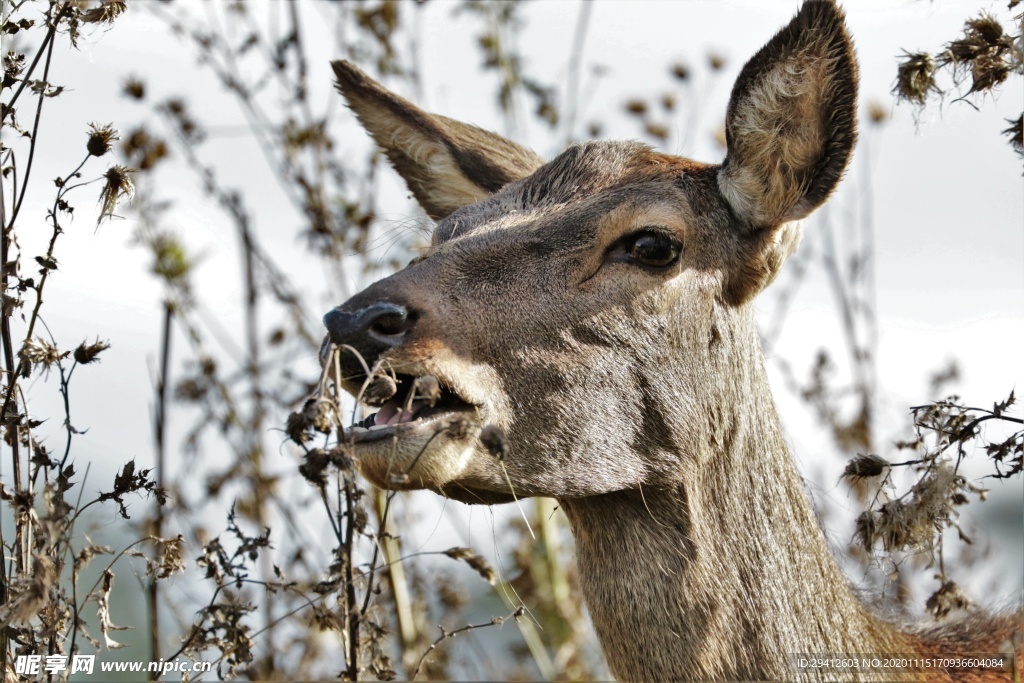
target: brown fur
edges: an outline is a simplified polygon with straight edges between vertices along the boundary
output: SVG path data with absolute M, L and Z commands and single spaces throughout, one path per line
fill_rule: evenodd
M 806 2 L 800 13 L 745 66 L 733 91 L 727 122 L 729 153 L 722 166 L 710 166 L 654 152 L 640 143 L 600 142 L 574 146 L 549 163 L 494 134 L 421 111 L 378 85 L 349 63 L 335 63 L 339 89 L 430 215 L 440 220 L 426 257 L 355 296 L 337 309 L 349 319 L 384 302 L 407 311 L 401 339 L 385 350 L 366 345 L 367 359 L 408 375 L 431 375 L 476 408 L 478 427 L 453 433 L 404 426 L 393 440 L 355 448 L 362 472 L 379 485 L 429 488 L 462 501 L 488 503 L 512 500 L 499 464 L 476 439 L 481 424 L 496 424 L 507 433 L 507 471 L 517 496 L 556 496 L 575 535 L 581 585 L 609 664 L 617 678 L 634 680 L 795 679 L 787 658 L 794 653 L 981 655 L 1003 652 L 1021 617 L 975 615 L 942 628 L 901 630 L 877 617 L 854 597 L 828 550 L 785 442 L 765 372 L 751 299 L 771 281 L 799 241 L 799 220 L 826 200 L 846 167 L 855 139 L 856 66 L 841 12 L 830 2 Z M 683 246 L 678 263 L 661 270 L 630 263 L 619 246 L 625 237 L 647 229 L 671 235 Z M 924 670 L 891 673 L 889 679 L 955 680 L 960 674 Z M 408 484 L 395 483 L 394 472 L 409 473 Z

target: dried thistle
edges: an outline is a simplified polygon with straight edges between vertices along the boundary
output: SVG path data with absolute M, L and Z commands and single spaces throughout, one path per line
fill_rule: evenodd
M 872 99 L 868 104 L 867 111 L 870 122 L 875 125 L 879 125 L 888 121 L 890 117 L 887 109 L 877 100 Z
M 125 12 L 127 8 L 127 4 L 126 0 L 101 0 L 99 6 L 83 11 L 79 16 L 79 20 L 85 23 L 96 23 L 100 24 L 111 25 L 118 16 Z
M 926 53 L 914 53 L 904 52 L 904 60 L 898 65 L 897 80 L 892 92 L 899 102 L 905 100 L 922 107 L 931 92 L 940 92 L 935 82 L 936 63 L 932 56 Z
M 301 475 L 311 484 L 319 488 L 323 488 L 327 484 L 326 471 L 329 461 L 326 450 L 317 448 L 306 452 L 304 455 L 304 461 L 298 468 Z
M 120 139 L 118 131 L 113 128 L 111 124 L 101 125 L 94 123 L 89 123 L 89 135 L 87 143 L 87 150 L 91 156 L 101 157 L 111 151 L 112 147 L 112 142 Z
M 57 363 L 68 355 L 67 351 L 62 353 L 54 346 L 41 338 L 37 337 L 36 339 L 30 339 L 25 342 L 18 354 L 19 358 L 23 361 L 30 370 L 32 364 L 40 364 L 48 371 L 52 365 Z
M 874 477 L 882 474 L 889 467 L 889 463 L 882 457 L 872 454 L 859 454 L 849 461 L 843 473 L 843 477 L 854 479 Z
M 690 75 L 690 68 L 685 63 L 679 62 L 672 66 L 671 71 L 673 77 L 680 81 L 685 81 L 689 79 Z
M 110 344 L 104 341 L 102 342 L 97 339 L 93 344 L 89 344 L 82 342 L 75 350 L 73 356 L 74 360 L 80 364 L 89 364 L 98 361 L 99 354 L 110 347 Z
M 101 211 L 97 223 L 97 229 L 104 219 L 114 217 L 116 208 L 122 198 L 126 197 L 130 202 L 134 195 L 135 188 L 129 174 L 135 171 L 118 164 L 108 169 L 104 176 L 106 182 L 100 195 Z
M 334 417 L 334 406 L 326 400 L 310 398 L 304 404 L 301 410 L 292 412 L 287 419 L 285 431 L 294 442 L 301 444 L 311 440 L 310 430 L 314 429 L 322 433 L 329 433 L 335 424 Z
M 363 389 L 361 399 L 363 403 L 372 406 L 381 406 L 397 394 L 397 384 L 394 378 L 386 374 L 378 374 L 373 376 Z
M 144 82 L 137 78 L 133 77 L 129 77 L 124 84 L 123 93 L 129 98 L 137 100 L 141 100 L 145 98 L 145 86 Z
M 1004 82 L 1011 72 L 1010 58 L 1013 45 L 1010 37 L 1006 35 L 1001 24 L 993 16 L 984 13 L 977 18 L 968 20 L 965 24 L 963 37 L 948 44 L 946 50 L 940 58 L 943 64 L 952 64 L 955 76 L 962 78 L 969 72 L 973 80 L 970 93 L 990 90 Z
M 635 98 L 627 101 L 624 106 L 627 112 L 633 115 L 639 116 L 643 116 L 647 113 L 648 107 L 647 103 L 643 99 Z

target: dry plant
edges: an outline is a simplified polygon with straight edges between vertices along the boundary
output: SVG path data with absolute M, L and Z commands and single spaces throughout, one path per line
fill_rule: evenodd
M 94 506 L 109 506 L 127 521 L 130 498 L 151 498 L 158 509 L 167 503 L 166 493 L 157 483 L 150 469 L 137 468 L 133 460 L 122 465 L 112 482 L 103 483 L 98 494 L 87 493 L 88 467 L 75 458 L 73 446 L 81 432 L 73 422 L 72 380 L 80 366 L 97 365 L 110 344 L 98 338 L 70 343 L 54 338 L 46 324 L 45 294 L 49 280 L 59 274 L 58 244 L 77 208 L 71 202 L 99 197 L 96 227 L 113 218 L 134 191 L 130 168 L 99 160 L 109 155 L 119 134 L 111 125 L 83 124 L 83 145 L 79 151 L 66 150 L 68 173 L 42 181 L 33 172 L 37 155 L 48 134 L 42 123 L 43 109 L 54 109 L 65 88 L 52 70 L 55 45 L 65 40 L 75 47 L 81 36 L 108 29 L 125 9 L 125 2 L 52 2 L 45 3 L 3 2 L 0 29 L 5 45 L 0 153 L 0 207 L 3 316 L 0 322 L 4 368 L 2 388 L 4 463 L 9 463 L 0 486 L 5 530 L 0 540 L 5 556 L 0 568 L 0 643 L 5 681 L 33 673 L 15 670 L 15 657 L 27 654 L 55 657 L 121 647 L 113 633 L 124 628 L 113 623 L 109 599 L 121 558 L 139 558 L 153 581 L 165 579 L 183 570 L 182 538 L 143 533 L 116 548 L 92 542 L 81 528 L 84 514 Z M 33 398 L 55 388 L 61 397 L 63 442 L 58 446 L 38 432 L 46 419 L 32 411 Z M 27 234 L 44 222 L 51 233 L 44 252 L 35 256 L 23 246 Z M 53 194 L 44 216 L 31 215 L 33 202 L 40 202 L 44 192 Z M 65 678 L 69 671 L 60 667 L 50 674 Z
M 498 531 L 513 549 L 514 564 L 497 572 L 477 548 L 410 545 L 415 521 L 396 503 L 405 495 L 375 490 L 357 475 L 342 434 L 361 418 L 337 394 L 333 351 L 327 352 L 321 377 L 313 364 L 323 334 L 316 300 L 301 292 L 262 237 L 260 218 L 240 184 L 225 173 L 209 143 L 220 134 L 197 114 L 188 98 L 135 75 L 124 81 L 125 102 L 144 124 L 82 125 L 85 150 L 69 154 L 68 174 L 42 180 L 32 175 L 44 108 L 55 106 L 64 88 L 51 72 L 54 43 L 112 27 L 125 2 L 68 0 L 31 3 L 4 1 L 0 220 L 2 224 L 3 462 L 4 563 L 0 563 L 0 643 L 8 676 L 18 654 L 60 655 L 120 648 L 110 605 L 127 582 L 114 583 L 127 558 L 146 579 L 148 652 L 135 659 L 199 658 L 215 662 L 218 676 L 260 679 L 367 678 L 535 677 L 572 680 L 598 678 L 605 673 L 582 610 L 565 521 L 552 500 L 522 501 L 523 516 Z M 324 268 L 334 295 L 396 267 L 415 252 L 421 234 L 408 229 L 380 231 L 378 156 L 342 155 L 336 123 L 310 94 L 328 85 L 312 83 L 304 28 L 311 10 L 334 29 L 340 56 L 374 67 L 375 74 L 420 91 L 418 12 L 451 10 L 436 5 L 370 1 L 315 6 L 281 2 L 268 22 L 242 1 L 199 10 L 184 3 L 146 4 L 240 107 L 246 128 L 292 210 L 308 260 Z M 49 336 L 42 292 L 59 271 L 59 239 L 82 196 L 98 202 L 96 226 L 115 217 L 132 197 L 138 242 L 164 292 L 153 397 L 153 469 L 127 462 L 95 496 L 87 495 L 88 466 L 76 459 L 71 380 L 80 364 L 92 372 L 109 345 L 90 332 L 68 343 Z M 956 527 L 956 509 L 982 489 L 957 473 L 983 418 L 1014 424 L 1010 403 L 988 412 L 943 402 L 916 411 L 918 457 L 900 464 L 862 455 L 849 477 L 869 483 L 860 541 L 885 553 L 920 547 L 935 558 L 941 585 L 929 607 L 938 615 L 961 598 L 941 556 L 943 531 Z M 511 136 L 533 118 L 564 141 L 575 140 L 600 70 L 581 63 L 591 3 L 580 4 L 565 90 L 531 73 L 517 43 L 529 8 L 517 3 L 466 1 L 454 9 L 472 24 L 483 67 L 495 79 L 495 103 Z M 830 271 L 848 334 L 846 351 L 857 367 L 852 410 L 846 392 L 830 383 L 826 358 L 807 383 L 793 381 L 847 451 L 874 452 L 870 413 L 877 386 L 871 360 L 874 341 L 868 243 L 836 240 L 818 254 Z M 211 318 L 196 278 L 204 256 L 175 225 L 174 205 L 160 181 L 168 173 L 190 174 L 235 241 L 241 282 L 240 329 L 225 330 Z M 725 58 L 713 53 L 702 70 L 680 62 L 670 67 L 671 84 L 655 94 L 631 93 L 625 108 L 651 140 L 670 146 L 673 119 L 690 135 L 699 129 Z M 998 86 L 999 59 L 1019 71 L 1019 36 L 1007 47 L 983 21 L 949 57 L 930 57 L 934 66 L 973 76 L 971 94 Z M 153 501 L 144 520 L 133 514 L 133 539 L 115 547 L 92 543 L 82 530 L 83 512 L 105 505 L 127 520 L 132 495 Z M 489 627 L 521 629 L 522 638 L 503 650 L 495 669 L 466 668 L 448 646 L 453 638 L 480 649 L 474 635 Z M 23 254 L 18 238 L 31 218 L 21 210 L 27 193 L 53 192 L 45 220 L 52 234 L 45 252 Z M 36 434 L 43 420 L 28 408 L 33 394 L 56 387 L 63 401 L 63 443 L 57 449 Z M 382 403 L 413 388 L 412 400 L 430 400 L 430 386 L 404 387 L 384 368 L 367 368 L 366 396 Z M 984 444 L 1000 476 L 1020 475 L 1020 431 L 1006 440 Z M 899 465 L 921 477 L 900 495 L 890 474 Z M 190 562 L 193 567 L 172 598 L 162 586 Z M 490 451 L 501 457 L 501 434 L 486 432 Z M 371 249 L 391 239 L 398 243 L 382 260 Z M 169 427 L 171 414 L 189 427 L 183 437 Z M 935 82 L 916 75 L 926 100 Z M 994 69 L 973 77 L 979 58 Z M 593 118 L 586 126 L 596 136 L 605 123 Z M 480 579 L 479 590 L 464 580 L 467 570 Z M 450 430 L 487 427 L 455 421 Z M 118 150 L 121 163 L 102 163 Z
M 947 570 L 944 551 L 945 532 L 955 528 L 958 540 L 971 545 L 972 540 L 959 525 L 959 509 L 974 500 L 985 501 L 984 478 L 1004 479 L 1020 476 L 1024 466 L 1024 420 L 1011 413 L 1017 402 L 1013 391 L 1007 398 L 988 409 L 966 406 L 956 396 L 913 408 L 915 439 L 897 442 L 897 449 L 915 454 L 913 459 L 893 462 L 874 454 L 859 455 L 849 461 L 843 476 L 851 480 L 869 482 L 874 494 L 867 509 L 856 520 L 856 541 L 869 553 L 881 548 L 875 559 L 888 559 L 894 570 L 901 560 L 900 554 L 906 552 L 923 554 L 939 585 L 926 602 L 927 609 L 937 618 L 946 617 L 952 610 L 966 608 L 971 604 Z M 973 480 L 961 473 L 961 464 L 976 451 L 982 451 L 990 461 L 991 473 Z M 909 486 L 898 487 L 893 476 L 894 468 L 909 468 L 913 473 Z M 982 425 L 991 421 L 1011 429 L 993 438 L 982 430 Z
M 1010 16 L 1005 20 L 985 11 L 965 21 L 962 34 L 949 42 L 938 53 L 905 50 L 892 91 L 899 101 L 909 102 L 919 113 L 934 96 L 944 100 L 947 96 L 955 95 L 951 103 L 963 102 L 977 109 L 987 95 L 995 95 L 1010 77 L 1024 75 L 1024 14 L 1019 10 L 1020 0 L 1009 0 L 1007 10 Z M 1024 138 L 1022 133 L 1023 115 L 1015 120 L 1007 120 L 1009 127 L 1002 131 L 1014 151 L 1024 158 Z M 947 77 L 940 82 L 943 73 Z

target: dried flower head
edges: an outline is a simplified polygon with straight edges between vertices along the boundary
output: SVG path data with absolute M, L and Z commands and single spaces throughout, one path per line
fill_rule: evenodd
M 882 103 L 877 100 L 872 99 L 867 106 L 868 117 L 872 124 L 879 125 L 885 122 L 889 119 L 889 113 Z
M 714 71 L 719 71 L 725 67 L 726 63 L 726 58 L 721 54 L 716 52 L 708 53 L 708 66 Z
M 647 102 L 639 98 L 635 98 L 627 101 L 624 106 L 627 112 L 634 115 L 639 116 L 645 115 L 648 109 Z
M 842 476 L 855 479 L 873 477 L 881 475 L 889 467 L 889 463 L 883 458 L 877 455 L 871 454 L 859 454 L 849 461 Z
M 905 100 L 920 106 L 924 104 L 930 92 L 940 92 L 934 81 L 936 65 L 934 60 L 928 53 L 912 53 L 904 52 L 905 57 L 898 67 L 897 80 L 892 92 L 900 100 Z
M 335 424 L 334 419 L 334 411 L 333 406 L 330 402 L 323 400 L 316 400 L 310 399 L 304 405 L 303 412 L 309 424 L 314 429 L 322 433 L 329 433 Z
M 117 130 L 114 129 L 110 123 L 102 126 L 95 123 L 90 123 L 89 137 L 87 143 L 87 149 L 90 155 L 100 157 L 108 153 L 112 148 L 112 142 L 120 139 Z
M 126 197 L 130 202 L 134 195 L 135 189 L 129 174 L 135 170 L 117 164 L 108 169 L 104 176 L 106 181 L 100 195 L 101 211 L 97 223 L 98 228 L 105 218 L 112 218 L 121 199 Z
M 326 470 L 329 463 L 329 458 L 326 450 L 319 449 L 313 449 L 305 453 L 303 462 L 298 468 L 301 475 L 311 484 L 319 488 L 323 488 L 327 484 L 326 474 Z
M 672 66 L 671 71 L 673 77 L 681 81 L 686 81 L 690 76 L 690 70 L 689 66 L 682 62 L 678 62 Z
M 79 17 L 80 21 L 87 23 L 96 23 L 109 25 L 113 23 L 116 18 L 126 11 L 127 7 L 127 0 L 100 0 L 99 6 L 83 11 Z
M 92 344 L 88 344 L 84 341 L 75 350 L 73 356 L 75 361 L 80 364 L 87 364 L 98 361 L 99 354 L 110 347 L 110 343 L 98 340 Z
M 136 77 L 129 77 L 125 82 L 123 90 L 124 94 L 131 99 L 140 100 L 145 99 L 145 83 Z
M 397 384 L 394 378 L 386 374 L 376 374 L 364 386 L 361 398 L 362 402 L 371 406 L 381 406 L 397 394 Z
M 49 369 L 53 365 L 69 354 L 65 353 L 61 353 L 55 346 L 38 337 L 35 339 L 27 339 L 18 354 L 20 359 L 28 364 L 41 364 L 45 369 Z
M 940 58 L 943 64 L 953 64 L 955 77 L 959 80 L 970 74 L 972 79 L 971 93 L 990 90 L 1004 82 L 1011 72 L 1012 66 L 1010 62 L 1013 50 L 1013 40 L 1006 35 L 1000 22 L 991 15 L 985 13 L 965 23 L 963 37 L 948 44 L 946 51 Z

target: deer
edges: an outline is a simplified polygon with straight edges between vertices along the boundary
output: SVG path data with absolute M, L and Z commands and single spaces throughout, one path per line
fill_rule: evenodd
M 793 18 L 744 65 L 732 89 L 726 116 L 726 156 L 719 165 L 664 154 L 636 141 L 592 141 L 572 145 L 550 161 L 502 136 L 422 109 L 383 87 L 349 61 L 332 62 L 338 91 L 435 225 L 429 247 L 402 270 L 371 285 L 323 316 L 327 332 L 320 358 L 336 348 L 342 388 L 378 411 L 344 433 L 361 474 L 380 487 L 396 490 L 428 489 L 460 502 L 491 505 L 537 495 L 556 498 L 574 537 L 580 587 L 610 670 L 619 680 L 808 680 L 844 678 L 831 669 L 793 670 L 793 653 L 891 653 L 919 659 L 879 676 L 888 680 L 1009 680 L 1009 669 L 961 670 L 919 658 L 1020 652 L 1021 614 L 977 614 L 938 627 L 892 623 L 865 606 L 848 584 L 828 548 L 789 449 L 768 382 L 753 303 L 798 246 L 804 219 L 829 198 L 844 174 L 856 141 L 857 63 L 843 12 L 832 0 L 806 0 Z M 367 388 L 384 367 L 393 389 L 371 400 Z M 844 680 L 878 677 L 853 670 Z

